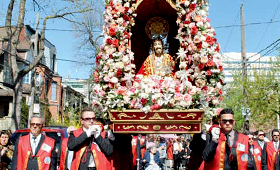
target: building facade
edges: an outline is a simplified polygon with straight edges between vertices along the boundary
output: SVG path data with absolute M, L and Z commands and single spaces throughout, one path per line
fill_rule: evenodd
M 242 60 L 241 53 L 239 52 L 231 52 L 229 53 L 222 53 L 222 59 L 224 66 L 225 82 L 228 84 L 232 82 L 233 82 L 233 78 L 234 74 L 238 73 L 242 73 Z M 247 73 L 248 77 L 246 78 L 253 78 L 253 70 L 264 70 L 264 71 L 268 70 L 272 67 L 272 63 L 276 61 L 276 56 L 261 56 L 260 54 L 256 53 L 246 53 L 247 63 Z

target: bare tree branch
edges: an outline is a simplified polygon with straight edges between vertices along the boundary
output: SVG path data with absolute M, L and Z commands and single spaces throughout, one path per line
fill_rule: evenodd
M 36 67 L 39 62 L 42 58 L 44 54 L 44 49 L 45 33 L 47 20 L 57 18 L 62 18 L 67 15 L 78 13 L 81 13 L 89 11 L 91 9 L 84 9 L 86 10 L 81 10 L 72 12 L 68 12 L 63 14 L 58 15 L 54 15 L 45 17 L 43 24 L 43 27 L 41 32 L 40 43 L 40 48 L 38 56 L 35 59 L 30 65 L 19 72 L 15 81 L 15 83 L 17 82 L 25 75 L 31 70 L 35 67 Z

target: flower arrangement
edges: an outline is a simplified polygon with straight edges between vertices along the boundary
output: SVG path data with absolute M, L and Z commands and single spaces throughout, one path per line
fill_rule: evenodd
M 163 108 L 172 108 L 181 109 L 215 107 L 221 102 L 223 93 L 222 88 L 223 84 L 223 69 L 219 52 L 220 48 L 215 37 L 215 31 L 210 25 L 210 21 L 207 17 L 208 6 L 207 2 L 200 0 L 177 0 L 176 3 L 178 17 L 177 22 L 179 29 L 176 37 L 180 43 L 180 47 L 177 54 L 180 62 L 179 69 L 175 74 L 177 78 L 164 77 L 156 76 L 144 77 L 140 75 L 135 76 L 135 68 L 133 54 L 129 47 L 129 40 L 131 35 L 130 28 L 135 24 L 134 19 L 136 16 L 134 8 L 134 3 L 130 0 L 107 0 L 105 7 L 104 18 L 105 24 L 103 28 L 104 40 L 99 54 L 96 58 L 96 62 L 97 68 L 94 74 L 95 81 L 94 92 L 94 103 L 103 106 L 104 110 L 113 109 L 140 109 L 145 112 L 147 112 Z

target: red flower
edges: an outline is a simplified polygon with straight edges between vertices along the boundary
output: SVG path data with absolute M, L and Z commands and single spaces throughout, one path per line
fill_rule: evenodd
M 175 88 L 175 92 L 177 93 L 181 92 L 179 90 L 180 86 L 176 86 Z
M 114 87 L 114 83 L 110 82 L 109 81 L 108 86 L 109 88 L 113 88 Z
M 184 21 L 183 24 L 190 24 L 192 22 L 188 21 Z
M 109 54 L 109 59 L 113 59 L 113 55 L 111 54 Z
M 222 71 L 223 71 L 223 67 L 221 66 L 219 66 L 219 70 Z
M 129 7 L 125 7 L 125 8 L 126 13 L 129 9 Z
M 120 70 L 118 70 L 116 74 L 117 77 L 121 76 L 123 72 Z
M 218 93 L 221 95 L 223 94 L 222 88 L 221 90 L 220 88 Z
M 210 76 L 212 75 L 212 73 L 210 69 L 207 70 L 207 75 Z
M 197 31 L 198 33 L 198 28 L 195 26 L 194 25 L 191 29 L 191 33 L 192 35 L 196 35 Z
M 202 90 L 207 91 L 207 86 L 204 86 L 202 89 Z
M 154 104 L 156 105 L 152 105 L 151 108 L 152 112 L 154 110 L 158 110 L 162 107 L 158 104 Z
M 190 4 L 189 7 L 190 11 L 192 11 L 196 8 L 196 4 Z
M 128 21 L 130 18 L 128 15 L 123 15 L 123 19 Z
M 126 86 L 126 82 L 124 81 L 122 81 L 121 84 L 121 86 Z
M 107 44 L 111 45 L 112 44 L 112 40 L 111 39 L 107 39 L 106 42 Z
M 112 45 L 116 47 L 118 47 L 118 41 L 119 43 L 118 39 L 114 39 L 113 41 L 112 39 Z
M 111 36 L 115 36 L 116 34 L 116 29 L 110 28 L 109 31 L 109 35 Z
M 128 32 L 124 32 L 124 37 L 125 39 L 129 39 L 130 36 Z
M 217 52 L 221 51 L 220 50 L 220 46 L 217 42 L 217 46 L 215 50 Z
M 212 44 L 216 43 L 216 38 L 215 38 L 208 36 L 207 35 L 206 42 L 210 45 L 214 45 Z
M 147 99 L 143 98 L 141 98 L 141 102 L 143 106 L 144 105 L 147 103 Z
M 198 67 L 201 71 L 204 67 L 204 64 L 200 63 L 198 66 Z
M 207 67 L 213 67 L 215 65 L 213 61 L 211 60 L 209 60 L 206 64 Z
M 200 50 L 202 47 L 202 42 L 201 42 L 196 45 L 198 50 Z
M 96 61 L 97 61 L 102 58 L 101 55 L 97 55 L 99 56 L 96 56 Z

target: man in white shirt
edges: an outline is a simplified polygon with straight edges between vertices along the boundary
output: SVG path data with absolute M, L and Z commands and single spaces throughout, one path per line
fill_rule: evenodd
M 55 140 L 42 134 L 41 133 L 43 126 L 44 122 L 44 118 L 39 115 L 40 114 L 36 114 L 31 117 L 30 122 L 30 133 L 27 135 L 20 137 L 17 141 L 15 145 L 15 151 L 13 156 L 12 169 L 12 170 L 16 170 L 19 166 L 21 170 L 22 169 L 30 169 L 39 170 L 40 168 L 46 170 L 50 170 L 48 169 L 55 170 L 56 168 L 56 159 L 55 144 Z

